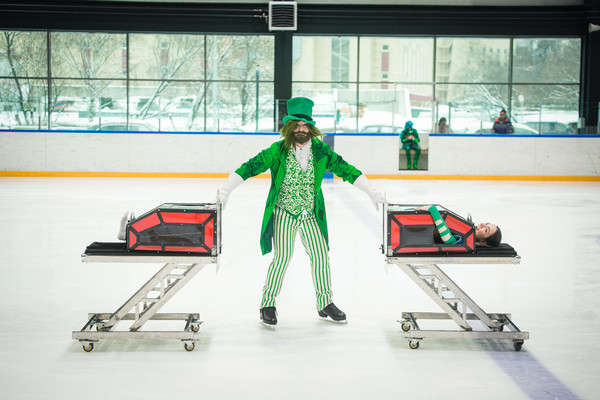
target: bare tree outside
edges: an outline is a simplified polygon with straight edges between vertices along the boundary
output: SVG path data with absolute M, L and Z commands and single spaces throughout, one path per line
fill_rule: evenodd
M 261 82 L 273 80 L 274 41 L 270 37 L 260 36 L 217 36 L 211 38 L 207 41 L 208 47 L 207 53 L 209 61 L 208 66 L 208 80 L 213 82 L 209 91 L 210 95 L 207 105 L 213 115 L 218 115 L 219 108 L 229 109 L 239 117 L 238 128 L 258 125 L 257 121 L 260 115 L 269 115 L 273 107 L 273 97 L 261 95 L 260 86 Z
M 114 81 L 125 77 L 125 72 L 122 66 L 122 51 L 125 35 L 121 34 L 97 33 L 54 33 L 52 37 L 52 74 L 54 78 L 78 78 L 72 86 L 82 85 L 82 88 L 72 88 L 83 92 L 83 99 L 87 105 L 88 117 L 90 121 L 97 117 L 102 106 L 99 100 Z M 55 81 L 53 89 L 56 94 L 55 99 L 64 92 L 60 84 L 68 84 L 68 80 Z M 103 97 L 111 97 L 107 95 Z
M 153 68 L 149 71 L 139 74 L 149 77 L 156 78 L 158 84 L 150 94 L 148 99 L 137 112 L 139 118 L 144 119 L 149 117 L 153 106 L 156 105 L 158 99 L 173 82 L 173 80 L 194 77 L 197 79 L 203 79 L 191 70 L 200 68 L 197 63 L 192 63 L 192 61 L 202 60 L 204 49 L 204 35 L 145 35 L 151 37 L 151 49 L 152 59 L 148 60 L 149 57 L 143 57 L 145 63 L 151 64 Z M 168 108 L 170 102 L 168 99 L 165 103 L 160 105 L 160 109 Z M 140 46 L 139 50 L 144 52 L 144 48 Z M 201 93 L 198 97 L 202 97 Z
M 25 32 L 3 31 L 0 47 L 0 74 L 11 78 L 0 81 L 0 102 L 4 103 L 3 107 L 11 111 L 17 126 L 40 126 L 46 123 L 45 117 L 46 93 L 45 86 L 41 78 L 47 77 L 46 34 L 37 32 Z
M 578 41 L 554 39 L 515 39 L 514 55 L 513 82 L 522 83 L 518 88 L 517 106 L 530 110 L 539 110 L 540 107 L 552 110 L 567 108 L 576 110 L 578 106 L 579 96 L 580 64 L 580 50 Z M 564 84 L 550 87 L 546 84 L 558 84 Z

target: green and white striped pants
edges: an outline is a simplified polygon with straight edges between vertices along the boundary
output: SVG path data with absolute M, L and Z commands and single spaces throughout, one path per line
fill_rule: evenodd
M 317 309 L 321 310 L 332 302 L 331 280 L 329 258 L 327 244 L 314 216 L 302 215 L 295 219 L 287 212 L 279 207 L 275 207 L 274 214 L 274 226 L 273 239 L 274 257 L 268 270 L 261 303 L 261 307 L 274 307 L 276 298 L 280 293 L 285 273 L 293 255 L 296 237 L 298 232 L 302 243 L 310 259 L 312 276 L 317 300 Z

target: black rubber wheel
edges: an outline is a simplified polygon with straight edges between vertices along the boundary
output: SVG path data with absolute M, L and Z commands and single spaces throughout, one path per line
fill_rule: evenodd
M 90 342 L 87 346 L 84 343 L 83 346 L 83 350 L 87 352 L 91 352 L 92 351 L 94 347 L 93 343 Z
M 515 341 L 513 345 L 515 351 L 521 351 L 523 343 L 523 341 Z
M 417 341 L 409 341 L 409 347 L 412 349 L 418 349 L 419 347 L 419 342 Z
M 192 343 L 188 345 L 187 343 L 184 343 L 184 347 L 186 351 L 193 351 L 195 347 L 195 343 Z
M 406 331 L 410 331 L 411 327 L 411 325 L 409 323 L 405 322 L 403 322 L 401 326 L 403 331 L 408 332 Z

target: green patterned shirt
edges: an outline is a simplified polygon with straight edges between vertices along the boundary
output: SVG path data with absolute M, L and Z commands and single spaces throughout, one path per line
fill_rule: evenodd
M 280 190 L 287 171 L 287 161 L 290 149 L 285 147 L 283 140 L 279 140 L 240 166 L 235 172 L 245 180 L 268 170 L 271 172 L 271 185 L 267 199 L 261 227 L 260 241 L 261 251 L 263 255 L 272 251 L 273 227 L 273 213 L 278 201 Z M 338 154 L 333 151 L 328 145 L 319 139 L 313 138 L 310 143 L 314 173 L 314 215 L 320 230 L 328 244 L 329 239 L 324 198 L 322 188 L 321 188 L 324 176 L 327 170 L 351 184 L 363 173 L 346 161 Z
M 292 151 L 289 151 L 287 159 L 287 167 L 285 177 L 282 183 L 276 205 L 285 210 L 296 218 L 305 211 L 312 215 L 314 213 L 315 199 L 314 187 L 315 182 L 314 165 L 312 151 L 310 154 L 307 171 L 303 172 L 299 163 Z

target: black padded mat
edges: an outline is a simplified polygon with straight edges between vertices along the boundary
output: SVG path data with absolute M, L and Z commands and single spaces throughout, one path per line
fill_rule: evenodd
M 94 242 L 87 247 L 84 254 L 91 256 L 98 255 L 109 256 L 145 256 L 152 255 L 187 256 L 210 256 L 209 254 L 197 253 L 175 252 L 143 251 L 131 251 L 126 248 L 126 242 Z M 475 253 L 425 253 L 400 255 L 394 256 L 399 258 L 406 257 L 463 257 L 467 258 L 474 257 L 515 257 L 518 255 L 515 249 L 507 243 L 502 243 L 497 247 L 477 247 Z
M 184 256 L 203 257 L 201 256 L 211 257 L 211 254 L 202 253 L 180 252 L 145 251 L 136 250 L 132 251 L 128 250 L 125 242 L 94 242 L 87 246 L 84 254 L 88 256 L 129 256 L 133 257 L 140 256 L 156 255 L 175 256 Z
M 454 253 L 447 252 L 443 253 L 426 253 L 398 254 L 393 257 L 400 258 L 429 257 L 455 257 L 462 258 L 485 257 L 514 257 L 518 256 L 516 250 L 510 245 L 506 243 L 502 243 L 497 247 L 477 247 L 475 253 L 462 253 L 458 252 Z

